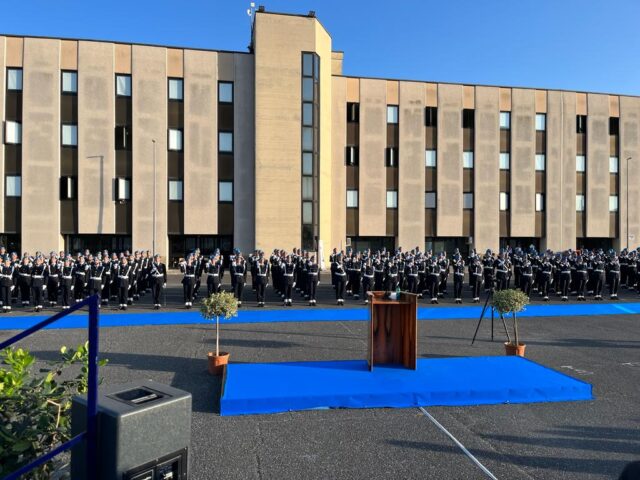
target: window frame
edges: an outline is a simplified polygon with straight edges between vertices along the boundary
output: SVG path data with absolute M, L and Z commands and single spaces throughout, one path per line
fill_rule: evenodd
M 586 195 L 582 194 L 576 194 L 576 212 L 584 212 L 586 209 Z M 581 206 L 580 207 L 580 208 L 577 207 Z M 580 206 L 579 204 L 580 201 Z
M 387 121 L 387 125 L 398 125 L 399 123 L 399 105 L 393 104 L 387 104 L 387 109 L 386 113 Z
M 546 154 L 542 153 L 536 153 L 535 158 L 535 163 L 534 167 L 535 171 L 540 172 L 545 172 L 546 170 Z M 541 156 L 542 158 L 543 163 L 542 165 L 543 169 L 538 168 L 539 164 L 538 165 L 538 161 Z
M 609 195 L 609 204 L 608 209 L 609 207 L 609 213 L 618 213 L 619 209 L 619 195 Z M 613 210 L 612 208 L 612 200 L 614 200 L 615 198 L 615 206 Z
M 545 210 L 545 194 L 542 192 L 536 192 L 535 197 L 535 211 L 538 212 L 544 212 Z
M 511 111 L 500 111 L 499 116 L 499 126 L 500 130 L 510 130 Z M 506 119 L 506 126 L 503 122 L 504 119 Z
M 437 107 L 429 106 L 425 106 L 425 127 L 437 128 L 438 123 L 437 118 Z
M 504 212 L 509 211 L 510 203 L 510 198 L 509 192 L 499 192 L 499 210 Z
M 616 156 L 609 156 L 609 173 L 612 174 L 619 174 L 619 158 L 616 154 Z M 615 170 L 612 170 L 612 162 L 615 158 Z
M 170 102 L 176 102 L 180 103 L 184 102 L 184 78 L 180 77 L 167 77 L 167 100 Z M 175 81 L 180 81 L 180 98 L 171 98 L 171 86 L 172 82 L 177 82 Z
M 576 155 L 576 173 L 586 173 L 586 165 L 587 159 L 586 155 Z M 578 158 L 582 159 L 582 165 L 580 170 L 578 167 Z
M 389 209 L 397 209 L 398 207 L 398 190 L 386 190 L 386 208 Z M 389 206 L 390 204 L 391 202 L 391 206 Z
M 503 171 L 509 171 L 510 169 L 510 153 L 508 152 L 500 152 L 499 155 L 499 169 Z M 505 155 L 506 157 L 506 167 L 503 166 L 503 159 Z
M 5 120 L 4 125 L 4 131 L 3 140 L 4 144 L 9 145 L 22 145 L 22 123 L 17 121 L 9 120 Z M 10 141 L 9 139 L 10 137 L 8 133 L 10 124 L 16 126 L 14 132 L 13 138 L 17 136 L 17 141 Z
M 229 180 L 219 180 L 218 183 L 218 203 L 229 204 L 234 202 L 234 197 L 235 193 L 234 188 L 234 182 Z M 227 184 L 231 186 L 231 198 L 230 200 L 226 199 L 222 200 L 222 190 L 221 186 L 224 184 L 227 185 Z
M 133 88 L 132 80 L 132 76 L 129 74 L 116 74 L 115 77 L 115 89 L 116 97 L 128 98 L 132 98 Z M 123 78 L 128 79 L 128 94 L 122 94 L 118 92 L 118 82 L 119 78 Z
M 463 196 L 462 203 L 463 210 L 473 210 L 474 206 L 474 196 L 473 192 L 463 192 Z M 471 206 L 465 206 L 465 199 L 470 197 L 471 201 Z
M 437 168 L 437 150 L 435 149 L 425 149 L 425 168 Z M 429 160 L 430 154 L 432 154 L 433 160 L 433 165 L 429 165 Z
M 21 181 L 22 175 L 5 175 L 5 198 L 21 198 L 22 190 L 22 183 Z M 9 179 L 17 179 L 17 189 L 16 184 L 12 185 L 15 187 L 11 190 L 17 191 L 17 194 L 9 194 Z
M 77 177 L 73 176 L 60 176 L 60 200 L 77 200 Z M 63 188 L 63 184 L 67 184 Z M 64 192 L 66 195 L 62 196 Z
M 437 192 L 435 191 L 426 191 L 425 194 L 425 209 L 433 210 L 437 209 Z M 428 198 L 433 198 L 433 203 L 432 201 L 433 206 L 429 206 L 430 202 L 429 202 Z
M 167 128 L 167 150 L 173 152 L 184 152 L 184 132 L 182 128 Z M 179 132 L 179 137 L 180 143 L 179 148 L 172 148 L 171 144 L 172 132 Z
M 235 140 L 233 131 L 225 130 L 222 130 L 218 131 L 218 153 L 229 154 L 233 154 L 234 152 L 234 140 Z M 226 134 L 231 135 L 231 150 L 223 150 L 221 144 L 221 139 L 223 135 L 228 135 Z
M 358 189 L 347 189 L 346 192 L 346 208 L 351 209 L 355 209 L 359 208 L 359 193 Z M 355 194 L 355 205 L 351 204 L 350 203 L 350 194 L 353 195 Z
M 235 94 L 234 82 L 226 81 L 218 81 L 218 103 L 223 104 L 234 104 Z M 231 99 L 230 101 L 226 100 L 221 100 L 222 97 L 221 92 L 221 87 L 224 85 L 230 85 L 231 87 Z
M 78 92 L 78 74 L 77 70 L 61 70 L 60 84 L 61 94 L 64 95 L 77 96 Z M 64 79 L 66 74 L 71 74 L 75 75 L 75 90 L 64 90 Z
M 132 183 L 130 177 L 116 177 L 116 196 L 115 201 L 122 203 L 130 202 L 132 199 Z M 122 184 L 124 188 L 120 188 Z M 123 193 L 127 194 L 129 195 L 123 195 Z
M 462 162 L 463 169 L 473 169 L 474 167 L 475 161 L 474 156 L 474 152 L 475 151 L 472 150 L 468 151 L 463 151 L 463 155 Z M 471 164 L 470 166 L 465 165 L 465 161 L 469 158 L 469 154 L 470 154 Z
M 167 192 L 168 196 L 168 201 L 173 202 L 184 202 L 184 180 L 179 178 L 169 178 L 167 186 L 168 188 Z M 172 184 L 179 184 L 179 188 L 180 198 L 171 198 L 171 188 Z
M 60 134 L 60 143 L 61 147 L 66 148 L 78 148 L 78 125 L 66 122 L 61 123 Z M 65 127 L 75 127 L 75 143 L 69 144 L 64 143 L 64 135 Z
M 12 91 L 14 92 L 19 91 L 23 91 L 23 68 L 9 67 L 7 69 L 6 67 L 5 82 L 7 92 Z M 10 88 L 9 85 L 9 72 L 19 72 L 19 88 Z
M 536 113 L 535 120 L 535 127 L 536 131 L 545 132 L 546 132 L 546 113 Z M 542 119 L 542 128 L 539 128 L 539 119 Z

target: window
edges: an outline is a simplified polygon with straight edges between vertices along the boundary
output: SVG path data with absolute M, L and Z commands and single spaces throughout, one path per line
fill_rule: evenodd
M 67 124 L 63 124 L 61 127 L 62 142 L 62 146 L 69 147 L 77 147 L 77 125 Z
M 425 208 L 430 209 L 435 209 L 436 207 L 436 192 L 426 192 L 425 195 Z
M 426 107 L 425 110 L 425 126 L 428 127 L 437 127 L 437 108 L 435 107 Z
M 546 114 L 544 113 L 537 113 L 535 119 L 536 132 L 537 131 L 546 131 Z
M 398 106 L 396 105 L 387 105 L 387 123 L 390 124 L 398 124 Z
M 465 128 L 474 128 L 475 121 L 474 118 L 475 117 L 474 113 L 475 113 L 473 109 L 463 109 L 462 120 L 462 127 Z
M 302 200 L 313 200 L 313 176 L 302 176 Z
M 312 127 L 313 125 L 313 103 L 305 102 L 303 105 L 302 118 L 302 122 L 303 126 L 307 126 Z
M 115 150 L 129 150 L 131 145 L 130 144 L 130 136 L 129 138 L 130 132 L 129 127 L 125 126 L 115 126 Z
M 357 208 L 358 206 L 358 190 L 347 190 L 347 208 Z
M 77 93 L 77 72 L 73 71 L 62 71 L 62 93 L 69 93 L 73 94 Z
M 313 154 L 311 153 L 306 153 L 306 152 L 302 154 L 303 167 L 302 170 L 303 175 L 313 175 Z
M 535 198 L 535 206 L 536 212 L 543 212 L 544 210 L 544 194 L 542 193 L 536 193 Z
M 587 117 L 584 115 L 577 115 L 576 120 L 576 133 L 581 134 L 585 134 L 587 129 Z
M 303 76 L 309 76 L 309 77 L 313 76 L 313 55 L 309 53 L 304 53 L 303 56 L 303 64 L 302 68 L 303 72 L 302 71 Z
M 500 113 L 500 121 L 499 119 L 501 129 L 510 129 L 510 112 L 506 112 L 502 111 Z
M 22 69 L 10 68 L 7 71 L 7 90 L 14 91 L 21 91 L 23 83 L 22 80 Z
M 576 172 L 585 172 L 586 170 L 586 159 L 585 155 L 577 155 L 576 158 Z
M 577 212 L 581 212 L 585 210 L 585 196 L 581 194 L 577 194 L 579 195 L 576 195 L 576 210 Z
M 463 209 L 473 209 L 473 193 L 469 192 L 465 193 L 463 193 Z
M 7 197 L 21 197 L 21 176 L 6 176 L 6 186 L 5 193 Z
M 307 225 L 313 223 L 313 211 L 312 202 L 306 201 L 308 202 L 303 202 L 302 207 L 302 223 Z
M 387 208 L 389 208 L 393 209 L 398 208 L 398 192 L 394 190 L 389 190 L 388 192 L 387 190 L 386 204 Z
M 131 75 L 116 75 L 116 95 L 118 96 L 131 97 L 132 93 L 131 82 Z
M 302 132 L 302 149 L 305 151 L 313 151 L 313 128 L 307 127 L 303 127 Z
M 234 99 L 234 84 L 231 82 L 219 82 L 218 87 L 218 99 L 219 103 L 233 103 Z
M 437 165 L 437 161 L 436 150 L 425 150 L 425 167 L 434 167 L 434 169 Z
M 346 153 L 345 162 L 347 166 L 356 166 L 358 165 L 359 155 L 358 147 L 356 146 L 347 146 L 346 149 Z
M 544 154 L 536 154 L 535 159 L 535 170 L 538 171 L 545 171 L 546 167 L 546 155 Z
M 312 102 L 314 99 L 314 80 L 311 78 L 303 78 L 302 83 L 302 101 L 308 101 Z
M 350 123 L 355 123 L 359 122 L 359 103 L 347 103 L 347 122 Z
M 509 193 L 504 192 L 500 192 L 499 197 L 499 205 L 500 211 L 507 211 L 509 208 Z
M 618 210 L 618 196 L 616 195 L 610 195 L 609 198 L 609 212 L 617 212 Z
M 183 134 L 182 130 L 176 129 L 169 129 L 169 136 L 168 149 L 171 151 L 183 151 L 183 140 L 182 136 Z
M 4 144 L 21 144 L 21 124 L 17 122 L 11 121 L 5 121 L 5 127 Z
M 219 202 L 233 202 L 233 182 L 225 181 L 220 181 L 219 184 L 219 199 L 218 197 Z
M 131 180 L 127 178 L 116 178 L 116 200 L 122 202 L 131 200 Z
M 619 133 L 619 118 L 617 117 L 610 117 L 609 122 L 609 134 L 612 135 L 618 135 Z
M 60 200 L 71 200 L 77 198 L 76 181 L 75 177 L 60 177 Z
M 499 162 L 499 168 L 502 170 L 509 170 L 510 168 L 510 154 L 508 153 L 500 153 Z
M 473 168 L 474 166 L 474 152 L 472 151 L 466 151 L 464 152 L 463 153 L 463 168 Z
M 387 167 L 397 167 L 398 165 L 398 148 L 396 147 L 387 147 L 385 150 L 385 163 Z
M 233 132 L 219 132 L 219 152 L 229 153 L 233 153 Z
M 609 159 L 609 172 L 612 173 L 618 173 L 619 171 L 619 161 L 617 156 L 610 156 Z
M 179 78 L 170 78 L 168 81 L 168 88 L 169 100 L 179 101 L 183 101 L 183 79 Z
M 169 201 L 183 201 L 183 180 L 169 180 Z

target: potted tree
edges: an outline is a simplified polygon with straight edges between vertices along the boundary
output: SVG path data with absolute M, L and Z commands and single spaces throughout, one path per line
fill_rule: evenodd
M 218 293 L 213 293 L 202 301 L 200 309 L 201 316 L 208 320 L 215 320 L 216 324 L 216 345 L 215 352 L 208 352 L 208 370 L 211 375 L 221 375 L 228 363 L 229 356 L 229 352 L 220 352 L 219 347 L 219 331 L 220 317 L 227 319 L 237 315 L 237 299 L 230 293 L 223 291 Z
M 496 291 L 493 295 L 493 306 L 503 318 L 504 315 L 511 314 L 513 319 L 513 326 L 514 338 L 512 342 L 507 329 L 507 333 L 508 341 L 505 343 L 506 355 L 516 355 L 524 357 L 526 344 L 519 342 L 519 337 L 517 319 L 517 313 L 521 312 L 529 302 L 529 298 L 525 293 L 518 289 L 504 289 L 506 290 Z

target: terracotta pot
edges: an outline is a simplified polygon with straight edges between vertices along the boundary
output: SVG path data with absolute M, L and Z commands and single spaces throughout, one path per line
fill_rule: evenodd
M 505 342 L 504 346 L 505 344 L 506 355 L 516 356 L 515 355 L 523 357 L 525 356 L 525 352 L 526 344 L 520 343 L 519 343 L 517 347 L 514 343 Z
M 208 371 L 211 375 L 215 375 L 217 376 L 222 375 L 228 363 L 230 353 L 224 352 L 220 352 L 220 356 L 216 356 L 214 352 L 208 352 Z

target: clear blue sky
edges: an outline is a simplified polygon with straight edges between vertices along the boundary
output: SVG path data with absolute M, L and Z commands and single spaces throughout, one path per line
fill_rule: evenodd
M 317 0 L 265 0 L 255 5 L 264 4 L 268 11 L 303 13 L 313 10 L 332 36 L 334 50 L 345 51 L 344 73 L 349 75 L 581 90 L 640 95 L 640 0 L 388 0 Z M 250 2 L 243 0 L 23 0 L 3 1 L 0 33 L 72 37 L 245 51 L 249 40 L 249 21 L 245 11 Z

